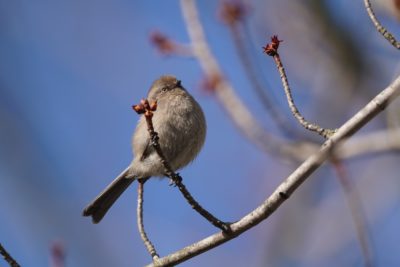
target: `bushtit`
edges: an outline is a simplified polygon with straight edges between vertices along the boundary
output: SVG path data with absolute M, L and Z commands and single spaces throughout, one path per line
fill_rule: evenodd
M 154 81 L 148 93 L 147 97 L 150 103 L 157 100 L 157 111 L 154 112 L 153 121 L 154 128 L 159 136 L 159 143 L 165 157 L 174 171 L 179 169 L 190 163 L 196 157 L 204 143 L 206 132 L 206 123 L 202 109 L 192 96 L 182 87 L 181 81 L 172 76 L 161 76 L 158 80 Z M 145 116 L 141 116 L 132 138 L 132 143 L 134 158 L 130 165 L 102 192 L 84 209 L 83 216 L 92 216 L 93 223 L 98 223 L 117 199 L 134 180 L 153 176 L 164 177 L 164 168 L 157 153 L 150 142 Z

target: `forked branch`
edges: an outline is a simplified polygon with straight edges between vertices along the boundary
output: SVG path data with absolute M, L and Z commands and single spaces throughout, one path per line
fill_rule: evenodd
M 214 216 L 209 212 L 202 207 L 193 197 L 182 182 L 182 178 L 179 174 L 174 172 L 171 167 L 169 163 L 164 155 L 160 145 L 158 141 L 159 140 L 158 133 L 154 129 L 152 119 L 153 113 L 157 108 L 157 102 L 150 104 L 147 99 L 143 99 L 139 105 L 133 106 L 133 109 L 139 114 L 144 114 L 146 121 L 150 138 L 151 143 L 159 157 L 162 164 L 164 165 L 165 175 L 171 179 L 174 185 L 176 185 L 182 194 L 190 205 L 195 210 L 212 224 L 220 229 L 225 232 L 230 232 L 230 228 L 229 223 L 225 223 Z
M 392 101 L 400 94 L 400 75 L 394 82 L 375 97 L 364 107 L 345 123 L 314 153 L 309 157 L 290 175 L 286 178 L 262 204 L 235 223 L 231 224 L 231 233 L 227 234 L 220 232 L 212 235 L 158 260 L 157 266 L 169 266 L 178 264 L 207 251 L 228 241 L 243 233 L 266 219 L 276 211 L 284 201 L 288 199 L 300 185 L 334 153 L 339 144 L 343 142 L 376 116 Z M 147 266 L 156 266 L 152 264 Z

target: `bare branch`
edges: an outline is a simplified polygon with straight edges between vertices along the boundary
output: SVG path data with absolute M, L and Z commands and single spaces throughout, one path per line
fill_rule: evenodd
M 273 36 L 270 43 L 263 47 L 264 51 L 267 55 L 272 56 L 275 62 L 279 72 L 287 100 L 288 104 L 293 115 L 304 128 L 308 130 L 313 131 L 317 133 L 325 138 L 329 138 L 336 130 L 326 129 L 314 123 L 309 122 L 303 117 L 298 109 L 295 104 L 292 96 L 291 91 L 286 73 L 282 63 L 278 52 L 278 48 L 281 41 L 277 36 Z
M 195 256 L 207 251 L 228 241 L 239 235 L 258 224 L 269 217 L 282 203 L 290 197 L 293 193 L 316 169 L 320 167 L 325 160 L 328 159 L 338 144 L 352 135 L 356 132 L 383 110 L 390 102 L 400 94 L 400 75 L 393 83 L 374 98 L 363 108 L 338 129 L 336 133 L 325 142 L 318 151 L 314 153 L 297 168 L 292 174 L 288 176 L 262 204 L 235 223 L 231 224 L 231 233 L 219 232 L 184 248 L 165 257 L 159 259 L 156 266 L 168 266 L 177 264 L 185 261 Z M 151 264 L 147 266 L 155 266 Z
M 295 135 L 292 128 L 283 114 L 274 103 L 274 102 L 266 92 L 265 88 L 262 84 L 254 66 L 251 61 L 249 53 L 246 48 L 246 41 L 243 35 L 243 23 L 246 13 L 246 7 L 239 2 L 224 2 L 221 7 L 221 17 L 230 29 L 233 40 L 245 73 L 253 88 L 258 98 L 266 110 L 270 115 L 271 118 L 279 128 L 286 134 L 290 136 Z
M 367 224 L 362 203 L 358 192 L 354 186 L 349 178 L 348 173 L 343 162 L 334 158 L 330 161 L 332 162 L 337 175 L 339 181 L 345 195 L 354 225 L 356 231 L 356 235 L 358 239 L 363 257 L 365 267 L 370 267 L 374 266 L 373 262 L 373 258 L 370 243 L 370 239 L 369 234 L 367 228 Z
M 220 228 L 223 232 L 230 232 L 230 228 L 229 224 L 224 222 L 220 220 L 214 216 L 209 212 L 202 207 L 193 197 L 182 182 L 182 177 L 178 174 L 173 171 L 169 163 L 166 159 L 164 155 L 158 140 L 159 139 L 158 134 L 154 129 L 152 119 L 153 113 L 157 108 L 157 102 L 153 103 L 150 105 L 147 99 L 141 101 L 141 104 L 133 106 L 133 109 L 139 114 L 144 113 L 147 125 L 151 143 L 160 158 L 161 163 L 163 164 L 166 176 L 169 177 L 178 188 L 192 208 L 195 210 L 212 224 L 216 227 Z
M 390 129 L 386 129 L 357 136 L 343 142 L 336 148 L 334 156 L 338 159 L 342 160 L 374 153 L 382 153 L 390 151 L 395 151 L 400 150 L 400 129 L 392 130 Z M 291 151 L 285 151 L 285 154 L 289 154 L 298 155 L 293 158 L 301 162 L 308 158 L 311 154 L 318 150 L 319 146 L 309 143 L 305 144 L 301 143 L 296 146 L 284 148 L 287 149 L 291 149 Z
M 137 223 L 139 232 L 142 240 L 147 250 L 151 256 L 153 260 L 153 261 L 157 261 L 159 257 L 156 250 L 154 246 L 149 239 L 146 233 L 144 228 L 143 217 L 143 203 L 144 185 L 148 178 L 144 179 L 139 179 L 138 182 L 138 190 L 137 211 Z
M 364 4 L 369 16 L 373 23 L 376 28 L 381 35 L 391 44 L 397 49 L 400 49 L 400 42 L 398 42 L 394 36 L 379 22 L 375 15 L 371 5 L 370 0 L 364 0 Z
M 17 262 L 6 250 L 1 244 L 0 242 L 0 253 L 4 259 L 9 265 L 9 266 L 14 267 L 20 267 L 20 266 Z
M 238 54 L 243 66 L 244 66 L 244 70 L 256 93 L 259 99 L 265 108 L 270 114 L 272 119 L 280 129 L 287 133 L 293 134 L 293 129 L 290 128 L 286 118 L 282 114 L 273 103 L 273 102 L 265 91 L 263 87 L 259 81 L 251 63 L 248 57 L 240 32 L 236 26 L 232 26 L 231 31 Z
M 373 153 L 386 152 L 392 150 L 400 150 L 400 129 L 391 130 L 391 129 L 382 130 L 374 132 L 353 138 L 340 145 L 335 152 L 335 157 L 343 159 L 369 154 L 367 153 Z

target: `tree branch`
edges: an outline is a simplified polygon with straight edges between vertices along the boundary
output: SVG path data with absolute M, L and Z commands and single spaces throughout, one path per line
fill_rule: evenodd
M 373 23 L 375 27 L 382 36 L 391 44 L 397 49 L 400 49 L 400 42 L 398 42 L 394 36 L 379 22 L 375 15 L 371 5 L 370 0 L 364 0 L 364 4 L 368 14 Z
M 302 116 L 300 112 L 296 106 L 292 95 L 287 76 L 278 52 L 278 48 L 280 44 L 281 40 L 279 40 L 277 36 L 273 36 L 270 43 L 263 47 L 264 51 L 267 55 L 272 56 L 275 62 L 279 72 L 289 107 L 293 115 L 304 128 L 308 130 L 313 131 L 317 133 L 325 138 L 329 138 L 336 130 L 327 129 L 322 127 L 317 124 L 309 122 Z
M 166 158 L 164 154 L 158 141 L 159 140 L 158 133 L 154 129 L 153 123 L 152 121 L 153 113 L 157 108 L 157 102 L 153 103 L 150 105 L 147 99 L 141 101 L 140 105 L 134 105 L 133 108 L 138 114 L 144 113 L 150 138 L 151 144 L 154 148 L 159 157 L 162 164 L 164 168 L 165 175 L 171 179 L 173 183 L 177 186 L 180 191 L 190 205 L 195 210 L 207 220 L 216 227 L 220 228 L 223 232 L 230 232 L 230 228 L 229 224 L 222 221 L 217 218 L 201 206 L 193 197 L 182 182 L 182 178 L 179 174 L 174 172 Z
M 385 152 L 392 150 L 400 150 L 400 129 L 391 130 L 393 129 L 386 129 L 384 130 L 376 131 L 371 133 L 358 136 L 349 140 L 344 144 L 340 145 L 335 152 L 335 157 L 342 159 L 346 159 L 370 153 L 374 153 Z
M 8 266 L 15 267 L 20 267 L 20 266 L 16 261 L 6 250 L 1 244 L 0 242 L 0 253 L 3 257 L 5 261 L 10 265 Z
M 238 1 L 227 1 L 221 3 L 220 14 L 221 18 L 229 28 L 236 48 L 237 53 L 242 64 L 244 72 L 251 84 L 258 98 L 272 119 L 282 132 L 286 134 L 289 137 L 293 137 L 295 133 L 288 120 L 276 105 L 276 103 L 270 97 L 260 80 L 259 76 L 254 65 L 251 61 L 250 54 L 246 48 L 246 41 L 248 41 L 243 35 L 244 20 L 248 14 L 247 6 Z
M 352 135 L 383 110 L 392 101 L 400 94 L 400 75 L 395 81 L 374 98 L 364 107 L 338 129 L 336 133 L 325 142 L 318 151 L 314 153 L 297 168 L 292 174 L 288 176 L 262 204 L 235 223 L 231 224 L 231 233 L 227 234 L 222 232 L 217 233 L 184 248 L 165 257 L 159 259 L 157 266 L 168 266 L 177 264 L 185 261 L 195 256 L 207 251 L 228 241 L 239 235 L 258 224 L 269 217 L 284 201 L 288 199 L 297 188 L 333 153 L 337 145 Z M 155 266 L 151 264 L 147 266 Z
M 139 179 L 138 182 L 138 189 L 137 210 L 137 224 L 140 235 L 143 242 L 147 250 L 151 256 L 154 262 L 158 260 L 159 256 L 154 246 L 149 239 L 146 233 L 144 228 L 143 217 L 143 203 L 144 185 L 148 178 L 144 178 L 146 179 Z
M 340 184 L 343 190 L 350 212 L 354 225 L 356 231 L 356 235 L 360 246 L 363 257 L 365 267 L 370 267 L 374 266 L 373 255 L 370 244 L 370 237 L 368 231 L 367 224 L 362 203 L 360 196 L 358 192 L 349 178 L 348 173 L 343 162 L 334 158 L 331 160 Z

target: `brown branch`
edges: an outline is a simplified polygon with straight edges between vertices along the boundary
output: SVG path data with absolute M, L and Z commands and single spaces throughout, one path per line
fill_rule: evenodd
M 140 105 L 133 106 L 134 110 L 139 114 L 144 113 L 150 137 L 151 144 L 154 148 L 160 159 L 160 160 L 164 167 L 165 175 L 171 179 L 191 206 L 196 211 L 212 224 L 220 229 L 225 232 L 229 232 L 230 228 L 229 223 L 225 223 L 214 216 L 206 210 L 195 200 L 182 182 L 182 178 L 179 174 L 174 172 L 171 167 L 169 163 L 164 155 L 160 145 L 158 141 L 159 139 L 158 134 L 159 133 L 155 132 L 152 120 L 153 113 L 157 107 L 157 103 L 149 104 L 148 100 L 142 100 Z
M 400 95 L 400 75 L 393 83 L 374 98 L 364 107 L 338 129 L 321 147 L 318 151 L 314 153 L 306 160 L 276 188 L 276 189 L 262 204 L 235 223 L 231 224 L 231 233 L 227 234 L 222 232 L 217 233 L 184 248 L 165 257 L 159 259 L 157 266 L 165 266 L 176 265 L 222 244 L 232 239 L 248 230 L 266 219 L 277 210 L 284 201 L 288 199 L 301 184 L 317 169 L 328 159 L 338 144 L 351 136 L 377 115 L 395 98 Z M 152 264 L 147 266 L 156 266 Z
M 17 262 L 7 251 L 1 244 L 0 242 L 0 253 L 4 259 L 9 265 L 9 266 L 14 267 L 20 267 L 20 266 Z
M 267 55 L 272 56 L 275 62 L 279 72 L 284 89 L 288 104 L 293 115 L 304 128 L 308 130 L 313 131 L 317 133 L 325 138 L 329 138 L 336 130 L 326 129 L 322 127 L 317 124 L 309 122 L 303 117 L 298 109 L 295 104 L 292 96 L 291 91 L 286 73 L 278 53 L 278 48 L 281 41 L 277 36 L 273 36 L 270 43 L 263 47 L 264 51 Z
M 170 177 L 188 202 L 193 209 L 195 210 L 216 227 L 227 233 L 231 232 L 230 231 L 230 224 L 222 221 L 217 218 L 211 214 L 211 213 L 206 210 L 192 197 L 190 193 L 182 182 L 182 178 L 178 175 L 180 174 L 175 174 L 175 177 L 173 178 Z
M 159 256 L 154 246 L 149 239 L 146 233 L 144 228 L 143 217 L 143 203 L 144 185 L 148 178 L 144 179 L 139 179 L 138 182 L 138 190 L 137 211 L 137 223 L 139 232 L 142 240 L 147 250 L 151 256 L 154 262 L 156 262 L 159 258 Z
M 400 42 L 398 42 L 394 36 L 379 22 L 373 10 L 371 5 L 370 0 L 364 0 L 364 4 L 368 14 L 373 23 L 375 27 L 382 36 L 393 46 L 397 49 L 400 49 Z
M 363 257 L 365 267 L 370 267 L 374 266 L 372 252 L 369 244 L 370 240 L 369 234 L 367 228 L 367 224 L 365 216 L 363 210 L 363 206 L 361 201 L 360 196 L 348 176 L 348 172 L 347 172 L 343 162 L 337 159 L 332 158 L 331 162 L 332 162 L 341 186 L 344 192 L 345 197 L 347 201 L 356 232 L 357 238 L 360 245 L 361 250 Z

